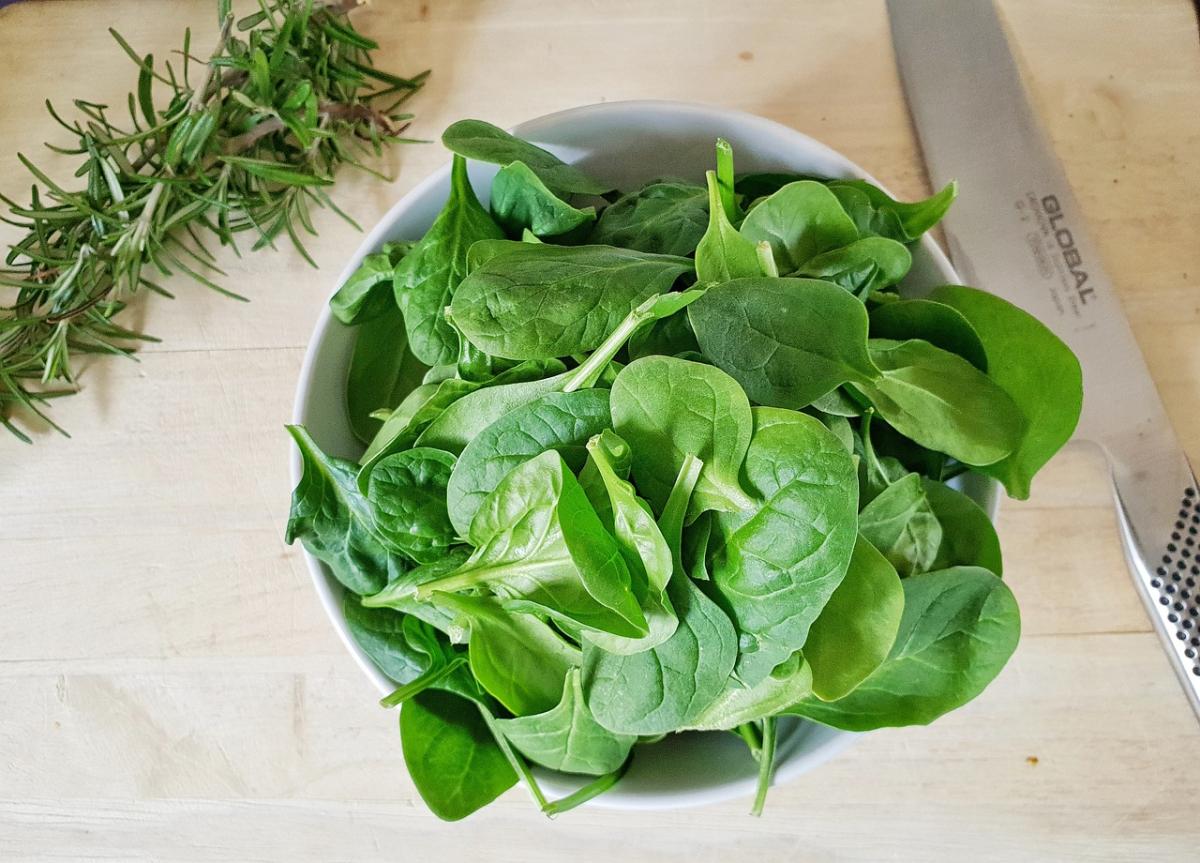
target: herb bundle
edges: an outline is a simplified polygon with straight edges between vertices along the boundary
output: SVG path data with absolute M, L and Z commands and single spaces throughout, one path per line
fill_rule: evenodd
M 180 273 L 226 295 L 243 299 L 216 284 L 221 275 L 205 238 L 236 247 L 235 235 L 249 231 L 256 250 L 285 235 L 311 264 L 300 231 L 315 234 L 311 208 L 327 206 L 349 220 L 325 192 L 336 169 L 344 163 L 368 170 L 361 158 L 379 154 L 385 142 L 399 140 L 410 116 L 396 111 L 422 85 L 428 72 L 405 79 L 372 67 L 370 53 L 378 45 L 355 30 L 347 17 L 357 0 L 259 0 L 260 10 L 235 23 L 228 0 L 218 2 L 219 37 L 207 61 L 193 56 L 190 31 L 185 33 L 177 61 L 157 64 L 153 55 L 140 56 L 115 30 L 112 35 L 138 68 L 138 89 L 127 98 L 127 120 L 117 120 L 109 106 L 79 99 L 77 119 L 66 120 L 47 102 L 48 111 L 78 143 L 50 149 L 82 159 L 75 175 L 82 187 L 68 191 L 22 154 L 18 157 L 36 180 L 26 206 L 2 197 L 9 213 L 1 218 L 25 232 L 10 248 L 0 279 L 12 300 L 0 309 L 0 422 L 26 443 L 31 439 L 14 423 L 14 409 L 27 409 L 61 432 L 44 410 L 47 400 L 75 391 L 74 354 L 99 352 L 126 355 L 149 336 L 123 327 L 116 319 L 131 297 L 143 289 L 171 297 L 159 280 Z
M 665 179 L 620 195 L 549 153 L 485 123 L 467 120 L 450 126 L 442 139 L 455 154 L 448 202 L 425 236 L 372 254 L 331 300 L 336 317 L 359 330 L 347 384 L 348 416 L 367 448 L 357 464 L 324 454 L 303 428 L 290 427 L 304 462 L 286 533 L 323 561 L 346 589 L 344 614 L 356 642 L 399 687 L 382 703 L 400 706 L 400 744 L 415 786 L 437 816 L 455 820 L 485 805 L 522 777 L 545 812 L 559 813 L 615 785 L 640 746 L 689 730 L 736 733 L 758 762 L 759 788 L 753 812 L 761 812 L 785 716 L 854 731 L 928 723 L 976 697 L 1004 667 L 1020 637 L 1019 608 L 1003 580 L 999 541 L 985 511 L 949 482 L 968 469 L 996 478 L 1016 498 L 1074 429 L 1082 400 L 1079 365 L 1069 350 L 1034 317 L 972 287 L 944 286 L 919 299 L 902 298 L 897 286 L 912 265 L 909 246 L 941 219 L 955 196 L 953 185 L 921 203 L 899 203 L 868 182 L 773 174 L 734 176 L 732 150 L 722 141 L 705 186 Z M 547 801 L 529 765 L 590 777 L 567 800 Z M 486 210 L 468 183 L 464 156 L 499 164 Z

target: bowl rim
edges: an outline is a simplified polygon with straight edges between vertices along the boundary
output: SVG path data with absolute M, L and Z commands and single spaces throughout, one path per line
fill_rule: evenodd
M 751 135 L 766 135 L 795 142 L 796 149 L 819 155 L 841 164 L 849 174 L 872 183 L 890 195 L 888 188 L 851 159 L 808 134 L 756 114 L 702 102 L 640 99 L 595 103 L 556 111 L 523 121 L 508 129 L 510 133 L 535 140 L 540 131 L 571 121 L 615 111 L 642 111 L 660 116 L 685 116 L 735 121 Z M 755 779 L 743 777 L 705 788 L 624 796 L 610 793 L 593 799 L 587 805 L 597 808 L 659 810 L 699 806 L 741 797 L 753 790 Z M 319 601 L 342 644 L 375 688 L 384 696 L 395 687 L 351 636 L 341 608 L 341 600 L 326 567 L 301 544 L 300 548 Z M 399 198 L 366 234 L 333 283 L 329 297 L 352 275 L 366 256 L 379 248 L 399 217 L 414 201 L 448 177 L 452 163 L 448 159 Z M 313 394 L 312 390 L 318 350 L 335 321 L 326 298 L 309 340 L 297 381 L 291 422 L 304 425 Z M 776 766 L 771 784 L 780 785 L 835 757 L 862 735 L 838 730 L 825 741 L 808 750 L 792 753 Z M 945 282 L 961 282 L 949 258 L 928 233 L 917 241 Z M 292 443 L 289 458 L 290 476 L 293 486 L 299 482 L 304 468 L 299 449 Z M 993 482 L 986 510 L 994 522 L 998 500 Z M 539 769 L 539 782 L 546 774 Z

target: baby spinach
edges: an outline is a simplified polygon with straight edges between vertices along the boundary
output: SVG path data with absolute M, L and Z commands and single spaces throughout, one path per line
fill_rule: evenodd
M 904 605 L 904 590 L 896 570 L 876 548 L 860 534 L 857 540 L 847 573 L 811 627 L 804 648 L 804 655 L 811 667 L 813 695 L 824 701 L 833 701 L 845 696 L 877 669 L 890 652 L 900 626 Z
M 959 567 L 913 576 L 903 581 L 904 609 L 897 637 L 887 659 L 847 696 L 829 703 L 806 697 L 788 711 L 828 725 L 852 731 L 864 731 L 887 726 L 926 724 L 976 697 L 1003 668 L 1016 647 L 1020 629 L 1019 613 L 1013 595 L 997 576 L 979 567 Z
M 899 340 L 920 339 L 964 358 L 981 371 L 988 372 L 987 356 L 978 333 L 963 315 L 950 305 L 928 299 L 909 299 L 885 303 L 874 308 L 870 314 L 870 333 L 873 338 Z
M 681 182 L 662 181 L 649 184 L 634 192 L 624 195 L 604 210 L 589 238 L 588 243 L 614 246 L 666 255 L 688 255 L 695 252 L 708 224 L 707 192 L 703 187 Z
M 1082 407 L 1082 377 L 1079 363 L 1068 347 L 1037 319 L 1002 299 L 975 289 L 958 286 L 946 286 L 934 290 L 931 298 L 954 308 L 966 318 L 978 334 L 987 353 L 989 377 L 1010 396 L 1026 420 L 1023 434 L 1015 451 L 987 466 L 984 472 L 1000 480 L 1010 495 L 1019 499 L 1027 498 L 1032 477 L 1073 434 Z
M 820 182 L 801 180 L 786 185 L 753 207 L 747 214 L 740 228 L 741 235 L 753 243 L 764 241 L 769 244 L 780 274 L 794 273 L 811 259 L 824 252 L 846 246 L 859 238 L 859 232 L 834 195 Z
M 863 508 L 859 516 L 859 528 L 864 538 L 874 546 L 903 577 L 932 569 L 942 542 L 942 528 L 926 495 L 922 477 L 915 473 L 909 473 L 886 487 Z
M 353 463 L 324 454 L 302 426 L 291 425 L 287 428 L 300 452 L 303 464 L 303 474 L 293 493 L 290 513 L 285 532 L 285 541 L 290 544 L 299 539 L 308 551 L 327 565 L 341 584 L 358 594 L 373 594 L 387 583 L 388 555 L 374 527 L 374 516 L 368 503 L 359 491 L 355 479 L 357 471 Z
M 880 376 L 867 351 L 868 316 L 862 304 L 840 287 L 819 280 L 757 278 L 731 280 L 715 287 L 689 308 L 689 317 L 703 354 L 739 383 L 751 399 L 759 404 L 799 409 L 845 382 L 869 383 Z
M 930 198 L 916 202 L 900 202 L 893 199 L 875 185 L 863 180 L 839 180 L 829 182 L 828 186 L 864 236 L 880 236 L 906 243 L 912 243 L 941 220 L 957 196 L 957 184 L 952 182 Z
M 1000 576 L 1003 572 L 1000 543 L 995 529 L 986 512 L 971 498 L 942 483 L 922 476 L 922 485 L 929 504 L 941 527 L 941 539 L 931 569 L 944 569 L 956 566 L 979 566 Z
M 721 193 L 715 171 L 706 172 L 709 221 L 705 232 L 699 242 L 695 252 L 696 270 L 697 277 L 701 283 L 717 283 L 739 278 L 763 275 L 755 242 L 739 233 L 730 220 L 721 202 Z
M 738 511 L 754 505 L 740 485 L 739 471 L 754 428 L 748 399 L 735 380 L 716 368 L 672 357 L 656 356 L 635 360 L 619 372 L 611 390 L 612 427 L 632 448 L 632 474 L 637 485 L 653 508 L 661 513 L 681 467 L 690 456 L 700 459 L 704 465 L 691 500 L 690 517 L 710 508 Z
M 459 535 L 466 536 L 472 519 L 485 498 L 516 465 L 550 449 L 559 452 L 575 470 L 582 466 L 586 457 L 585 447 L 588 440 L 611 425 L 608 390 L 589 389 L 570 393 L 551 393 L 510 412 L 481 431 L 464 449 L 450 477 L 446 494 L 451 520 Z
M 531 760 L 548 768 L 569 773 L 600 775 L 616 770 L 624 763 L 637 739 L 636 735 L 612 733 L 598 724 L 589 711 L 583 692 L 579 670 L 573 668 L 567 674 L 560 701 L 551 709 L 541 714 L 498 720 L 496 725 L 514 747 Z
M 442 143 L 459 156 L 499 165 L 508 165 L 514 162 L 521 162 L 528 166 L 548 188 L 557 193 L 575 193 L 601 196 L 610 189 L 545 150 L 521 139 L 485 121 L 470 119 L 453 123 L 443 132 Z
M 731 622 L 714 602 L 704 595 L 677 565 L 668 586 L 668 595 L 678 617 L 678 627 L 667 641 L 646 651 L 630 655 L 615 655 L 585 641 L 583 652 L 583 686 L 588 706 L 599 723 L 613 733 L 651 735 L 667 733 L 687 726 L 719 693 L 732 670 L 737 652 L 737 635 Z M 698 462 L 692 457 L 683 461 L 659 524 L 664 535 L 676 550 L 688 501 L 699 479 Z
M 356 270 L 339 288 L 330 301 L 331 312 L 341 322 L 348 325 L 357 325 L 378 316 L 389 307 L 394 307 L 392 284 L 395 266 L 411 249 L 414 244 L 407 242 L 385 243 L 381 252 L 367 255 Z
M 578 209 L 554 194 L 531 168 L 518 161 L 501 168 L 493 181 L 490 200 L 491 212 L 496 221 L 511 234 L 520 234 L 523 229 L 530 229 L 535 236 L 554 236 L 564 234 L 596 221 L 596 214 L 593 207 Z
M 758 502 L 741 514 L 745 520 L 729 534 L 713 565 L 712 582 L 724 607 L 731 613 L 740 634 L 738 677 L 750 686 L 764 679 L 772 669 L 803 646 L 810 627 L 845 575 L 855 545 L 857 498 L 854 463 L 849 452 L 817 419 L 781 408 L 753 408 L 754 430 L 745 458 L 743 473 Z
M 517 775 L 497 744 L 478 708 L 465 699 L 447 692 L 430 689 L 406 702 L 401 710 L 399 723 L 402 749 L 409 775 L 425 803 L 436 816 L 449 821 L 459 820 L 491 802 L 517 782 Z
M 506 610 L 500 600 L 493 597 L 435 593 L 431 599 L 454 614 L 457 641 L 466 640 L 471 672 L 477 682 L 493 697 L 516 716 L 542 713 L 551 709 L 558 703 L 568 671 L 579 664 L 579 651 L 567 643 L 546 622 L 531 614 L 512 614 Z
M 442 556 L 455 541 L 455 533 L 447 511 L 446 487 L 455 463 L 455 457 L 443 451 L 430 448 L 414 448 L 387 456 L 376 463 L 370 475 L 367 498 L 374 508 L 376 532 L 392 548 L 420 563 L 430 563 Z
M 911 255 L 904 245 L 896 241 L 880 237 L 866 237 L 811 257 L 796 270 L 797 275 L 833 282 L 861 298 L 865 298 L 870 292 L 899 283 L 911 267 Z
M 629 572 L 615 540 L 605 530 L 574 475 L 558 453 L 550 449 L 508 471 L 480 505 L 471 522 L 468 538 L 475 549 L 469 559 L 454 572 L 415 586 L 417 599 L 428 599 L 434 591 L 454 592 L 472 588 L 486 588 L 512 602 L 509 607 L 525 610 L 532 607 L 578 626 L 636 638 L 647 634 L 648 627 L 631 588 Z
M 1023 436 L 1025 421 L 1019 409 L 1003 389 L 963 358 L 918 339 L 900 342 L 873 338 L 869 344 L 871 359 L 883 373 L 876 381 L 854 383 L 882 417 L 899 432 L 921 445 L 955 458 L 966 464 L 982 466 L 995 463 L 1015 450 Z
M 977 695 L 1004 665 L 1020 633 L 1015 601 L 1001 581 L 1000 545 L 986 513 L 965 493 L 996 476 L 1014 496 L 1025 496 L 1032 476 L 1069 436 L 1079 413 L 1079 366 L 1062 343 L 1024 312 L 972 289 L 946 285 L 920 300 L 903 297 L 913 243 L 941 217 L 957 192 L 952 184 L 924 202 L 898 202 L 869 182 L 772 172 L 736 177 L 732 146 L 721 139 L 705 187 L 668 179 L 614 192 L 544 149 L 470 119 L 448 128 L 445 140 L 456 156 L 446 205 L 425 238 L 370 254 L 330 301 L 337 320 L 357 328 L 345 391 L 348 427 L 368 444 L 357 466 L 321 452 L 301 428 L 291 427 L 303 464 L 287 528 L 344 584 L 346 628 L 368 657 L 398 685 L 380 704 L 401 709 L 402 744 L 413 781 L 436 815 L 453 820 L 482 807 L 520 777 L 543 812 L 555 816 L 617 784 L 639 747 L 680 731 L 737 733 L 758 765 L 757 814 L 770 784 L 784 715 L 794 714 L 851 731 L 927 722 Z M 590 777 L 576 793 L 549 802 L 532 765 Z M 471 188 L 463 155 L 498 164 L 485 211 Z
M 797 652 L 782 662 L 760 681 L 751 686 L 747 686 L 734 677 L 730 678 L 723 689 L 711 703 L 688 723 L 687 730 L 707 731 L 728 730 L 775 715 L 809 695 L 812 690 L 813 671 L 801 653 Z
M 443 311 L 467 272 L 467 253 L 472 243 L 489 238 L 503 238 L 504 234 L 480 204 L 469 182 L 465 160 L 456 156 L 452 167 L 450 195 L 445 206 L 425 235 L 395 268 L 393 283 L 396 304 L 403 313 L 410 349 L 417 358 L 428 365 L 451 362 L 457 358 L 459 337 L 444 316 Z
M 693 268 L 688 259 L 601 246 L 564 247 L 545 244 L 523 244 L 523 248 L 515 249 L 487 260 L 461 283 L 452 302 L 453 319 L 475 346 L 490 354 L 518 359 L 538 359 L 570 355 L 593 349 L 642 301 L 670 289 L 676 279 Z

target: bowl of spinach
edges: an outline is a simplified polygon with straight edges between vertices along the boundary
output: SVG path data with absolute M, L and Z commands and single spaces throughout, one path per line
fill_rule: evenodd
M 1021 628 L 991 521 L 1000 489 L 1023 499 L 1033 475 L 1072 434 L 1081 397 L 1051 402 L 1037 382 L 1049 374 L 1079 389 L 1079 366 L 1066 347 L 1030 315 L 961 281 L 927 233 L 954 202 L 954 184 L 919 202 L 899 202 L 859 166 L 799 132 L 737 111 L 674 103 L 633 102 L 595 105 L 546 116 L 506 132 L 478 119 L 455 122 L 442 137 L 454 159 L 397 203 L 354 253 L 316 329 L 301 374 L 292 427 L 294 492 L 286 539 L 302 543 L 318 594 L 338 634 L 390 709 L 399 709 L 399 748 L 417 791 L 435 814 L 450 821 L 471 814 L 520 781 L 547 815 L 583 804 L 660 809 L 753 794 L 757 814 L 769 788 L 833 757 L 862 731 L 930 722 L 976 697 L 1007 663 Z

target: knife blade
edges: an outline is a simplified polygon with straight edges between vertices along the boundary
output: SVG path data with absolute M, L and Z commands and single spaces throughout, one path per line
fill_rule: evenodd
M 967 283 L 1001 296 L 1038 317 L 1072 348 L 1083 367 L 1084 403 L 1076 437 L 1099 445 L 1109 463 L 1123 547 L 1134 581 L 1194 711 L 1200 713 L 1200 488 L 1174 431 L 1064 173 L 1030 105 L 992 0 L 887 0 L 887 7 L 901 80 L 931 179 L 938 187 L 953 178 L 960 182 L 960 195 L 943 222 L 952 261 Z

